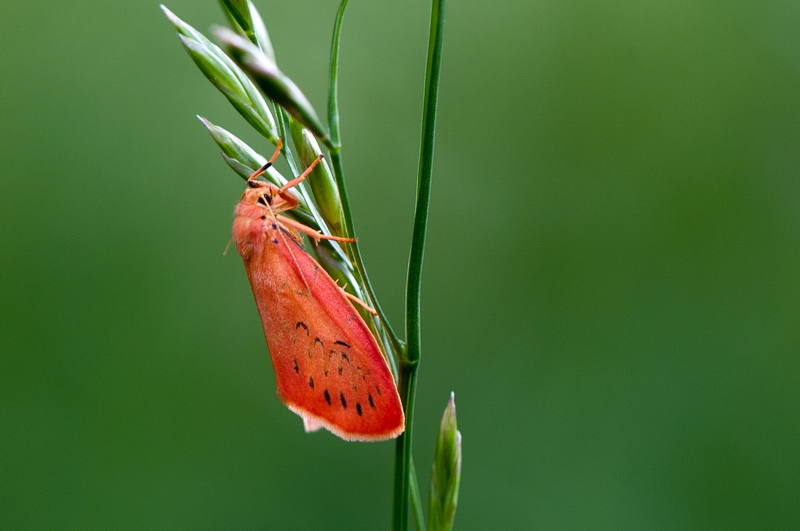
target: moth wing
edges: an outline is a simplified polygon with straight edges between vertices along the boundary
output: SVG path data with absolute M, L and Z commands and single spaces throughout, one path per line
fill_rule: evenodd
M 392 374 L 371 332 L 361 317 L 330 276 L 278 223 L 264 231 L 264 241 L 245 263 L 262 322 L 276 376 L 277 394 L 288 407 L 303 418 L 306 431 L 313 431 L 323 427 L 344 439 L 369 441 L 393 438 L 404 431 L 404 418 L 401 403 Z

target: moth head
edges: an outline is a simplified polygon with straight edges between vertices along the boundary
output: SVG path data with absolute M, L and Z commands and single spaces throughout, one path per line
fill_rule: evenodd
M 282 212 L 296 208 L 298 205 L 298 200 L 292 193 L 287 190 L 282 190 L 273 184 L 261 181 L 252 180 L 247 182 L 249 187 L 243 194 L 242 199 L 243 202 L 261 206 L 268 209 L 274 213 Z
M 244 202 L 256 205 L 260 205 L 266 208 L 272 206 L 274 202 L 274 198 L 280 194 L 280 190 L 273 184 L 255 180 L 250 180 L 248 183 L 249 188 L 244 191 L 241 200 Z

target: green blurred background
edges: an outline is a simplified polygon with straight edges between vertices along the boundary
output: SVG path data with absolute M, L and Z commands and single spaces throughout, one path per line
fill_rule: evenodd
M 423 492 L 427 496 L 435 430 L 450 391 L 455 391 L 465 455 L 457 529 L 800 529 L 800 325 L 800 3 L 792 1 L 597 2 L 556 0 L 491 2 L 449 0 L 431 222 L 423 285 L 424 357 L 419 380 L 415 451 Z M 268 147 L 196 70 L 154 1 L 90 2 L 2 3 L 0 102 L 3 190 L 0 196 L 0 346 L 0 528 L 14 529 L 388 529 L 391 511 L 393 443 L 349 444 L 326 433 L 305 435 L 300 420 L 279 403 L 257 314 L 239 256 L 222 256 L 241 186 L 194 115 L 200 113 L 268 153 Z M 345 160 L 360 240 L 373 281 L 396 326 L 402 327 L 404 282 L 412 219 L 428 14 L 426 2 L 353 2 L 344 25 L 341 90 Z M 268 24 L 281 67 L 324 110 L 328 48 L 336 2 L 256 0 Z M 202 31 L 225 20 L 215 1 L 170 0 L 167 7 Z

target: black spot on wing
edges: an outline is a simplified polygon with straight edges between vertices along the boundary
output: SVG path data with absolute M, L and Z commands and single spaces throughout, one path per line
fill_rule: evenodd
M 323 342 L 320 338 L 316 337 L 313 343 L 311 348 L 308 351 L 308 356 L 310 359 L 314 357 L 314 355 L 311 351 L 319 347 L 319 352 L 323 357 L 325 351 Z
M 324 363 L 324 369 L 323 371 L 325 376 L 328 376 L 328 371 L 331 364 L 331 360 L 334 353 L 336 352 L 334 350 L 330 350 L 326 353 L 326 357 Z
M 342 405 L 344 409 L 347 409 L 347 402 L 344 394 L 342 393 L 344 392 L 340 392 L 340 400 Z
M 362 416 L 363 412 L 362 413 L 362 408 L 360 403 L 356 403 L 356 410 L 358 415 L 361 416 Z
M 325 389 L 323 394 L 325 399 L 329 406 L 330 404 L 331 406 L 331 398 L 328 389 Z

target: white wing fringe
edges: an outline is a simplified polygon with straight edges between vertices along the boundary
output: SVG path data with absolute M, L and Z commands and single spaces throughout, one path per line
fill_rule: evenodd
M 323 423 L 322 423 L 315 418 L 311 417 L 307 415 L 301 415 L 304 424 L 305 432 L 309 433 L 317 431 L 324 427 Z

